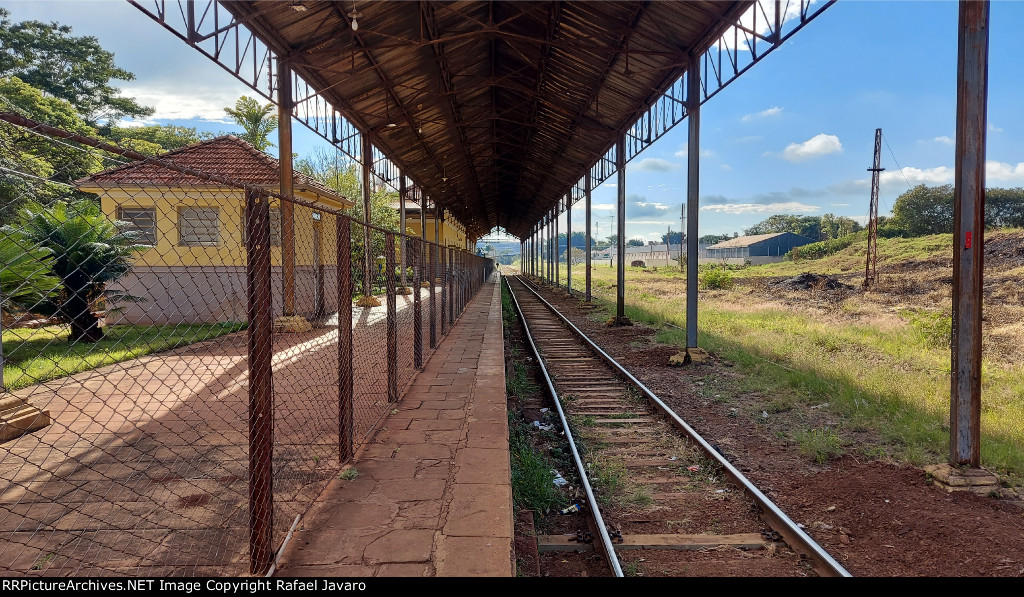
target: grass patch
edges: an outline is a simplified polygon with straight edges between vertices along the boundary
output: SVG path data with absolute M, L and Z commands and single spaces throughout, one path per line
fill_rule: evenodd
M 65 326 L 51 326 L 35 329 L 12 329 L 3 331 L 2 338 L 4 353 L 4 380 L 8 390 L 14 390 L 38 383 L 214 338 L 247 328 L 245 322 L 226 322 L 217 324 L 171 325 L 158 326 L 124 325 L 106 326 L 104 340 L 94 343 L 67 343 L 69 329 Z
M 627 470 L 624 464 L 617 460 L 596 460 L 587 464 L 589 478 L 594 488 L 598 502 L 604 505 L 609 505 L 619 498 L 626 485 Z
M 344 470 L 338 477 L 343 480 L 350 481 L 354 480 L 359 477 L 359 471 L 355 467 L 351 467 Z
M 826 427 L 821 429 L 804 429 L 797 432 L 795 440 L 802 455 L 813 460 L 820 466 L 843 455 L 844 451 L 841 438 L 834 430 Z
M 934 315 L 928 310 L 901 311 L 898 318 L 849 318 L 839 325 L 812 312 L 749 299 L 746 287 L 731 292 L 700 295 L 699 345 L 735 365 L 738 376 L 728 378 L 727 387 L 718 387 L 710 394 L 772 396 L 769 412 L 803 412 L 799 407 L 830 403 L 829 414 L 841 418 L 843 428 L 871 431 L 878 449 L 868 449 L 869 453 L 884 454 L 916 466 L 943 461 L 948 455 L 949 378 L 950 370 L 946 314 Z M 998 361 L 990 351 L 984 360 L 982 376 L 982 461 L 985 466 L 1008 477 L 1015 485 L 1024 482 L 1024 370 L 1024 364 L 1014 359 Z M 685 326 L 685 282 L 678 273 L 662 270 L 648 275 L 626 268 L 626 316 L 649 325 Z M 948 259 L 950 235 L 938 235 L 913 239 L 879 239 L 880 252 L 894 263 L 902 250 L 906 259 Z M 837 254 L 820 260 L 815 272 L 839 271 L 845 258 L 857 271 L 863 268 L 863 253 L 851 256 L 856 244 Z M 744 269 L 744 275 L 787 275 L 807 270 L 806 264 L 783 263 Z M 656 342 L 685 347 L 685 331 L 668 326 L 656 333 Z M 614 304 L 614 291 L 603 291 L 595 284 L 595 302 L 606 310 Z M 594 279 L 614 280 L 615 270 L 595 268 Z M 640 291 L 661 296 L 654 305 L 640 299 Z
M 564 499 L 560 491 L 553 483 L 555 476 L 552 470 L 555 466 L 550 459 L 535 451 L 530 438 L 529 427 L 518 418 L 514 413 L 510 412 L 508 417 L 510 438 L 510 454 L 512 473 L 513 504 L 519 509 L 529 509 L 540 512 L 549 512 L 560 505 Z

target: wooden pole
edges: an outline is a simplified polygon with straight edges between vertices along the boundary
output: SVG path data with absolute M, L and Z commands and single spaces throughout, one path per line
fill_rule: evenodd
M 985 150 L 987 119 L 987 74 L 989 35 L 989 1 L 960 0 L 957 93 L 956 154 L 955 160 L 953 286 L 951 396 L 950 431 L 951 436 L 950 461 L 953 465 L 980 466 L 980 421 L 981 399 L 983 264 L 985 168 Z

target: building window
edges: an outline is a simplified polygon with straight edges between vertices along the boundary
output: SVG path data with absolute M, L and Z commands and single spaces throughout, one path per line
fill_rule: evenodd
M 281 240 L 281 233 L 282 227 L 281 212 L 279 207 L 269 207 L 270 225 L 270 246 L 275 247 L 280 247 L 282 243 Z M 243 207 L 241 213 L 241 224 L 243 244 L 246 242 L 248 230 L 245 210 Z
M 117 211 L 117 218 L 130 224 L 129 230 L 136 232 L 135 240 L 137 244 L 155 246 L 156 242 L 156 210 L 152 207 L 147 208 L 139 207 L 119 207 Z
M 219 244 L 219 208 L 203 207 L 180 207 L 179 212 L 179 224 L 180 244 L 184 246 L 215 246 Z

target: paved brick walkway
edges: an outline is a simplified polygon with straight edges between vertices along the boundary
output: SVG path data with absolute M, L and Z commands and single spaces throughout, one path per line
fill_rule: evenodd
M 354 480 L 334 479 L 316 505 L 304 519 L 283 556 L 278 576 L 512 576 L 514 572 L 512 549 L 513 524 L 502 338 L 500 287 L 496 279 L 481 290 L 420 373 L 372 441 L 359 454 L 354 464 L 359 474 Z

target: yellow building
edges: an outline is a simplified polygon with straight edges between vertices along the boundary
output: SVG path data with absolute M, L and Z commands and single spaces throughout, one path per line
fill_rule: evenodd
M 138 243 L 151 246 L 139 255 L 131 272 L 110 288 L 142 298 L 143 302 L 122 304 L 120 310 L 108 314 L 107 323 L 208 323 L 246 320 L 246 260 L 244 220 L 245 194 L 240 188 L 227 187 L 144 162 L 135 162 L 86 177 L 76 182 L 78 190 L 99 194 L 104 213 L 110 218 L 130 222 L 138 234 Z M 333 216 L 297 204 L 294 209 L 295 251 L 295 312 L 315 319 L 337 310 L 336 277 L 336 261 L 336 230 Z M 162 154 L 159 158 L 192 170 L 275 191 L 279 189 L 278 161 L 231 134 Z M 271 201 L 271 225 L 273 313 L 281 316 L 283 283 L 280 207 L 276 198 Z M 294 173 L 294 196 L 334 210 L 350 207 L 353 203 L 300 173 Z
M 441 245 L 443 246 L 465 250 L 471 250 L 466 234 L 465 229 L 462 224 L 452 218 L 442 218 L 442 224 L 439 236 Z M 406 233 L 416 238 L 420 238 L 422 221 L 420 214 L 421 210 L 419 205 L 413 201 L 406 200 Z M 428 209 L 426 216 L 426 225 L 427 229 L 426 240 L 431 242 L 435 240 L 434 232 L 435 220 L 433 210 Z M 398 211 L 399 205 L 395 202 L 394 207 Z

